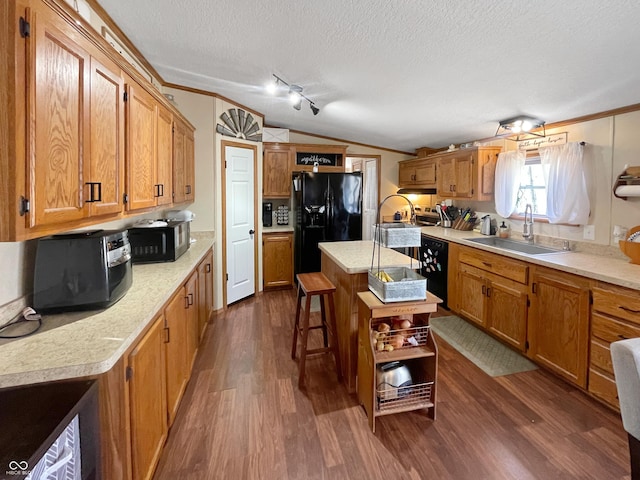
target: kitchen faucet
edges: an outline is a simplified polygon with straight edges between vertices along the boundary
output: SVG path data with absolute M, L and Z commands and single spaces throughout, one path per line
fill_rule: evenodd
M 527 204 L 525 209 L 523 229 L 523 235 L 522 233 L 523 238 L 527 240 L 529 244 L 534 244 L 534 231 L 533 226 L 534 222 L 533 217 L 532 208 L 531 204 Z M 527 219 L 527 213 L 529 216 L 529 222 Z

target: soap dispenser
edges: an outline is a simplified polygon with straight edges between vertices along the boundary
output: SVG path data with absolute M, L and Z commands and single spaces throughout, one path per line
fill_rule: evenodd
M 503 220 L 499 228 L 499 237 L 502 238 L 508 238 L 509 236 L 509 229 Z

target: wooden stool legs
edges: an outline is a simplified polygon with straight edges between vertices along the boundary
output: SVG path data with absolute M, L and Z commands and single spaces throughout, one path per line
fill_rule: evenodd
M 306 356 L 310 354 L 332 352 L 335 358 L 339 381 L 341 377 L 341 365 L 337 341 L 336 331 L 335 309 L 333 295 L 335 288 L 322 273 L 318 273 L 298 274 L 298 289 L 291 355 L 295 360 L 297 348 L 298 336 L 300 332 L 301 348 L 299 366 L 299 388 L 304 384 L 306 364 Z M 321 314 L 321 325 L 309 326 L 311 302 L 313 295 L 319 295 Z M 323 348 L 308 349 L 308 330 L 321 328 L 323 332 Z M 305 312 L 301 319 L 301 308 L 303 295 L 305 299 Z M 328 320 L 325 304 L 325 295 L 329 305 Z M 319 281 L 322 289 L 316 285 Z

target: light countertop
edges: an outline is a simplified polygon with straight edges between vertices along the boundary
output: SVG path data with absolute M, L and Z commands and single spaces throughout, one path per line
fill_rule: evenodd
M 319 249 L 348 274 L 363 273 L 367 272 L 372 266 L 372 257 L 374 267 L 378 267 L 378 252 L 380 253 L 379 260 L 379 266 L 384 268 L 395 267 L 408 267 L 419 268 L 418 261 L 394 250 L 387 248 L 379 248 L 376 246 L 375 256 L 373 256 L 373 241 L 350 241 L 328 242 L 319 243 Z
M 575 251 L 536 255 L 531 255 L 480 244 L 465 239 L 487 237 L 472 231 L 463 231 L 439 227 L 422 227 L 421 232 L 429 236 L 440 239 L 526 261 L 530 263 L 557 269 L 562 271 L 629 288 L 640 290 L 640 265 L 632 264 L 623 259 L 596 253 Z M 612 247 L 604 246 L 602 252 Z
M 0 388 L 97 375 L 107 373 L 160 311 L 171 296 L 184 282 L 187 276 L 200 262 L 214 242 L 214 234 L 207 232 L 191 233 L 196 240 L 176 262 L 133 265 L 133 285 L 122 299 L 107 309 L 51 315 L 43 314 L 42 327 L 39 332 L 25 338 L 0 341 Z
M 293 232 L 295 227 L 291 224 L 287 225 L 275 225 L 275 224 L 271 227 L 263 227 L 262 232 L 263 234 L 274 233 L 281 233 L 288 232 L 286 233 Z

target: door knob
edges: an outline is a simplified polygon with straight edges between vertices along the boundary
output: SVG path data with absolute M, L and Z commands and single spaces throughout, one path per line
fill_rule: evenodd
M 255 232 L 252 228 L 249 232 L 250 235 L 253 235 Z

